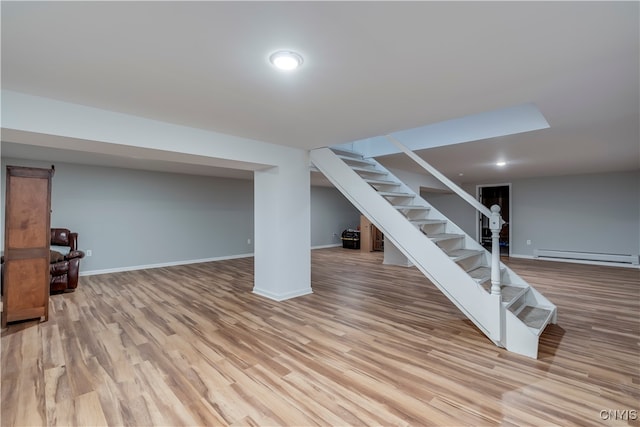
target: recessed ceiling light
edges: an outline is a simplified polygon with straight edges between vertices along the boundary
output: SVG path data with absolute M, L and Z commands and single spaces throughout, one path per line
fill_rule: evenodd
M 496 166 L 502 167 L 506 165 L 506 162 L 504 161 L 499 161 L 501 162 L 498 162 L 497 161 Z
M 287 71 L 291 71 L 301 66 L 303 62 L 303 59 L 301 55 L 295 52 L 291 51 L 282 50 L 274 53 L 269 58 L 271 63 L 276 67 L 281 70 Z

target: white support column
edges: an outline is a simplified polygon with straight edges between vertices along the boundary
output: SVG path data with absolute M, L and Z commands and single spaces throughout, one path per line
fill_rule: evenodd
M 501 295 L 500 249 L 499 244 L 499 235 L 502 227 L 503 221 L 500 214 L 500 207 L 494 204 L 491 208 L 491 214 L 489 224 L 490 229 L 492 233 L 492 246 L 491 269 L 491 295 Z
M 308 153 L 300 151 L 291 153 L 287 162 L 283 162 L 280 166 L 254 172 L 254 194 L 255 278 L 253 292 L 260 295 L 279 301 L 311 293 L 310 230 L 310 179 Z
M 385 237 L 384 245 L 384 249 L 383 264 L 388 265 L 394 265 L 406 267 L 410 267 L 414 265 L 397 247 L 392 241 Z

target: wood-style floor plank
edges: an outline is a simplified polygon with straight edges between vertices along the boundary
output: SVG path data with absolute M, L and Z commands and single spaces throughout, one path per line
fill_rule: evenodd
M 76 292 L 51 296 L 48 322 L 27 321 L 10 324 L 1 334 L 1 426 L 146 426 L 289 426 L 570 425 L 640 425 L 640 271 L 633 269 L 514 259 L 504 261 L 558 306 L 559 323 L 549 326 L 541 338 L 538 361 L 497 348 L 414 268 L 382 265 L 382 254 L 335 248 L 312 251 L 312 294 L 278 303 L 252 293 L 253 258 L 82 277 Z M 602 411 L 617 411 L 620 419 L 603 419 Z

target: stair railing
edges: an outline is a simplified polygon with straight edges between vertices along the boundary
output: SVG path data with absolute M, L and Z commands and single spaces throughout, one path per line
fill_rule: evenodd
M 403 152 L 433 176 L 449 188 L 478 211 L 489 219 L 489 227 L 492 233 L 491 272 L 491 294 L 496 295 L 501 295 L 500 260 L 499 233 L 505 223 L 500 214 L 500 206 L 494 205 L 489 209 L 428 163 L 399 141 L 390 135 L 385 136 Z

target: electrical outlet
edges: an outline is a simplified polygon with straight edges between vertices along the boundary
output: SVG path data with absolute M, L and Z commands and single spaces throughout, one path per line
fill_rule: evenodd
M 251 238 L 248 238 L 247 240 L 247 244 L 250 245 L 251 245 Z
M 92 251 L 91 249 L 87 249 L 85 252 L 85 255 L 88 257 L 92 256 Z
M 531 245 L 531 240 L 527 240 L 526 243 L 527 245 Z

